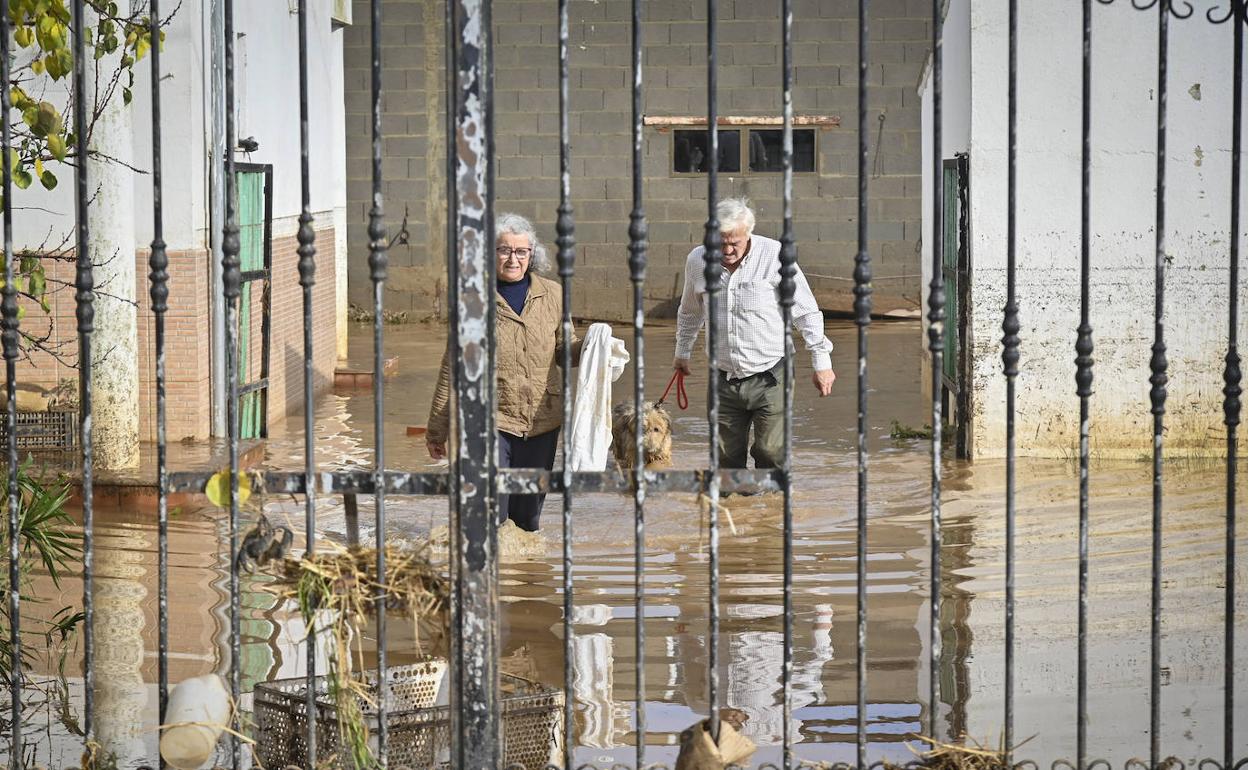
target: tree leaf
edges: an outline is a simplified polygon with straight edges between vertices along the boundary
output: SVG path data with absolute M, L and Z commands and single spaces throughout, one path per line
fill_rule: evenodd
M 33 180 L 31 174 L 22 168 L 14 169 L 13 176 L 13 181 L 19 189 L 27 189 L 31 184 Z
M 223 508 L 230 505 L 230 483 L 231 475 L 229 470 L 223 470 L 213 475 L 209 480 L 205 489 L 205 494 L 215 506 Z M 239 490 L 239 505 L 245 504 L 251 493 L 251 484 L 250 477 L 245 473 L 240 472 L 238 476 Z
M 31 273 L 29 279 L 29 292 L 32 296 L 40 298 L 46 293 L 46 279 L 43 270 L 40 269 Z
M 36 117 L 35 122 L 30 124 L 32 133 L 39 137 L 43 137 L 54 132 L 61 126 L 61 116 L 53 104 L 45 101 L 40 103 L 36 109 Z
M 10 97 L 12 106 L 17 109 L 24 110 L 34 103 L 21 87 L 14 85 L 10 91 Z
M 40 180 L 45 189 L 52 190 L 57 186 L 58 181 L 55 175 L 50 170 L 45 170 L 40 175 Z
M 133 96 L 131 89 L 128 86 L 123 89 L 123 98 L 124 104 L 128 105 L 131 103 Z
M 47 138 L 47 148 L 58 161 L 64 161 L 66 156 L 67 148 L 64 138 L 58 133 L 50 133 Z

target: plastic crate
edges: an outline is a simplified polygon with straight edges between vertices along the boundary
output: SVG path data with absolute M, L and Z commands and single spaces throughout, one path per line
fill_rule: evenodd
M 67 451 L 76 448 L 78 432 L 78 412 L 74 410 L 48 410 L 36 412 L 17 412 L 16 420 L 17 445 L 19 450 L 34 451 Z M 8 442 L 7 421 L 0 413 L 0 446 Z
M 449 706 L 435 704 L 447 667 L 445 660 L 388 668 L 387 718 L 388 734 L 387 758 L 389 767 L 439 768 L 450 767 L 451 725 Z M 562 752 L 563 692 L 522 678 L 503 674 L 502 730 L 504 766 L 521 766 L 529 770 L 543 770 Z M 307 766 L 305 681 L 303 677 L 262 683 L 256 686 L 253 702 L 258 756 L 265 767 Z M 340 751 L 336 706 L 328 697 L 325 676 L 316 679 L 317 766 L 333 757 L 332 768 L 351 768 L 351 758 Z M 374 707 L 362 702 L 364 720 L 376 749 L 377 714 Z M 371 697 L 377 697 L 375 672 L 365 674 Z

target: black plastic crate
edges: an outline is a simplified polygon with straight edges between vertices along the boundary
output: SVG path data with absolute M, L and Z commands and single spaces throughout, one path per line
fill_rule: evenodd
M 20 411 L 16 413 L 17 445 L 19 450 L 30 451 L 67 451 L 76 449 L 79 423 L 77 410 L 52 409 L 38 412 L 26 412 Z M 0 445 L 8 445 L 7 420 L 0 412 Z

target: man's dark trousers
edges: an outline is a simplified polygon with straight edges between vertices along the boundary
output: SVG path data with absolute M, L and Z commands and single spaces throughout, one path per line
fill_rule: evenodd
M 722 468 L 747 468 L 747 450 L 754 459 L 756 468 L 764 469 L 778 467 L 783 458 L 783 378 L 784 366 L 782 359 L 771 368 L 742 379 L 729 379 L 727 373 L 721 371 L 719 375 L 719 449 Z M 755 433 L 752 448 L 749 441 L 751 425 Z

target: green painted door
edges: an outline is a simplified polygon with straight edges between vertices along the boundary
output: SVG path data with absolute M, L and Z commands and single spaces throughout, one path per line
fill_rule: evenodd
M 266 240 L 266 172 L 262 170 L 237 170 L 238 219 L 240 230 L 240 266 L 245 278 L 241 288 L 238 326 L 239 374 L 239 386 L 243 387 L 268 374 L 262 371 L 265 324 L 253 324 L 253 316 L 257 310 L 256 302 L 264 298 L 255 296 L 254 281 L 246 279 L 247 274 L 265 270 Z M 240 439 L 258 438 L 265 435 L 266 414 L 263 387 L 241 395 L 239 401 Z M 268 312 L 268 307 L 258 307 L 261 317 Z
M 945 322 L 943 374 L 952 391 L 957 392 L 958 352 L 959 292 L 959 175 L 958 162 L 946 160 L 943 169 L 943 275 L 945 287 Z

